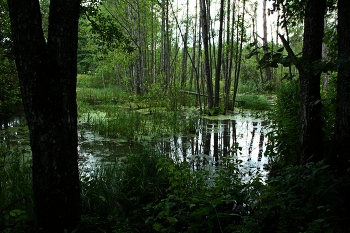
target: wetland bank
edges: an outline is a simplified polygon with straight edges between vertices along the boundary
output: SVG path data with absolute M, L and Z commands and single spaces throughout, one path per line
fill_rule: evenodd
M 112 114 L 95 110 L 91 112 L 81 114 L 78 126 L 78 149 L 80 166 L 84 173 L 92 172 L 95 166 L 99 166 L 104 163 L 110 163 L 127 156 L 136 144 L 148 145 L 160 153 L 180 162 L 187 161 L 197 161 L 196 165 L 205 164 L 218 164 L 222 158 L 235 156 L 253 170 L 263 170 L 263 166 L 267 161 L 267 157 L 263 155 L 265 150 L 270 123 L 265 113 L 251 110 L 241 110 L 234 115 L 223 115 L 210 117 L 199 114 L 198 109 L 192 108 L 169 112 L 163 109 L 157 110 L 154 107 L 151 114 L 148 109 L 140 109 L 133 111 L 126 109 L 122 112 Z M 3 141 L 19 149 L 30 157 L 30 151 L 29 134 L 24 117 L 14 117 L 1 120 L 1 134 Z
M 129 95 L 114 88 L 89 88 L 84 85 L 77 88 L 77 97 L 79 113 L 78 128 L 78 142 L 79 164 L 84 217 L 82 221 L 83 228 L 90 232 L 100 229 L 118 229 L 122 232 L 133 232 L 141 229 L 145 232 L 153 232 L 161 224 L 163 229 L 187 227 L 197 223 L 199 219 L 207 218 L 207 224 L 219 224 L 215 211 L 226 218 L 240 210 L 232 210 L 232 206 L 242 202 L 244 188 L 254 179 L 261 180 L 265 177 L 263 167 L 267 160 L 263 153 L 266 146 L 270 123 L 265 113 L 261 111 L 241 110 L 237 109 L 235 113 L 210 117 L 200 111 L 194 96 L 184 94 L 180 91 L 170 99 L 155 97 L 160 93 L 153 93 L 145 98 Z M 7 218 L 5 227 L 9 229 L 28 228 L 33 215 L 30 162 L 29 132 L 24 117 L 16 117 L 1 122 L 1 150 L 3 167 L 1 171 L 2 179 L 3 200 L 7 203 L 14 203 L 14 208 L 5 206 L 3 212 Z M 216 202 L 214 209 L 212 200 Z
M 78 131 L 78 146 L 81 192 L 83 212 L 81 229 L 86 232 L 195 232 L 194 227 L 200 232 L 216 231 L 253 232 L 258 228 L 280 227 L 278 222 L 273 226 L 272 216 L 286 216 L 282 223 L 293 219 L 292 212 L 302 217 L 305 210 L 311 215 L 302 222 L 306 228 L 311 221 L 313 229 L 329 229 L 320 219 L 329 210 L 312 208 L 321 204 L 336 202 L 335 188 L 339 183 L 333 179 L 324 162 L 302 166 L 286 166 L 277 173 L 270 167 L 280 158 L 275 154 L 286 146 L 276 140 L 285 136 L 270 117 L 277 112 L 245 109 L 244 102 L 248 100 L 259 100 L 257 96 L 242 95 L 236 110 L 225 115 L 210 116 L 202 108 L 202 113 L 195 96 L 174 91 L 170 97 L 165 99 L 158 88 L 143 98 L 131 95 L 114 87 L 94 88 L 86 84 L 88 77 L 80 77 L 77 90 L 77 99 L 79 112 Z M 30 153 L 28 130 L 23 117 L 1 122 L 1 152 L 2 158 L 1 177 L 2 201 L 2 208 L 4 228 L 13 230 L 30 229 L 33 216 Z M 271 108 L 271 97 L 261 97 L 267 101 L 256 101 L 259 109 L 263 103 Z M 313 196 L 315 192 L 321 193 L 326 198 L 315 200 Z M 294 203 L 290 202 L 290 195 L 295 195 Z M 310 205 L 300 209 L 304 204 L 311 201 Z M 293 212 L 285 208 L 293 208 Z
M 87 1 L 28 1 L 8 0 L 0 2 L 0 116 L 25 110 L 31 137 L 31 147 L 28 146 L 28 128 L 17 124 L 19 119 L 1 124 L 0 157 L 0 232 L 189 232 L 226 232 L 249 233 L 281 232 L 328 233 L 349 232 L 350 160 L 350 114 L 349 110 L 350 0 L 266 1 L 247 0 L 236 1 L 195 1 Z M 267 110 L 267 117 L 246 114 L 241 109 Z M 271 95 L 275 104 L 271 109 Z

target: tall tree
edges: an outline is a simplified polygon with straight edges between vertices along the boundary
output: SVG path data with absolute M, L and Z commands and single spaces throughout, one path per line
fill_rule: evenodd
M 257 19 L 257 4 L 255 4 L 253 10 L 254 14 L 252 18 L 252 34 L 253 38 L 254 50 L 258 51 L 259 47 L 258 44 Z M 258 68 L 259 70 L 259 74 L 261 83 L 263 83 L 263 75 L 262 66 L 259 66 Z M 255 53 L 255 59 L 258 65 L 260 62 L 260 60 L 259 53 Z M 258 80 L 257 79 L 256 84 L 260 81 Z
M 76 93 L 78 25 L 80 6 L 80 0 L 51 0 L 50 7 L 48 34 L 47 40 L 45 39 L 42 27 L 42 17 L 40 11 L 39 0 L 8 0 L 13 40 L 17 67 L 25 113 L 30 131 L 30 141 L 33 159 L 33 179 L 35 222 L 36 231 L 51 232 L 62 232 L 66 229 L 70 232 L 77 228 L 80 220 L 81 206 L 78 165 L 77 138 L 77 116 Z
M 266 14 L 267 16 L 266 4 L 267 0 L 262 0 L 263 2 L 263 39 L 263 48 L 264 54 L 267 54 L 269 51 L 268 45 L 267 32 L 267 19 Z M 265 79 L 266 81 L 270 81 L 271 79 L 271 68 L 268 66 L 266 66 L 265 69 Z
M 209 108 L 213 108 L 214 105 L 213 100 L 213 88 L 212 79 L 209 50 L 209 26 L 207 14 L 206 0 L 200 0 L 201 23 L 202 29 L 202 35 L 204 48 L 204 52 L 205 56 L 204 55 L 205 63 L 205 70 L 207 85 L 208 105 Z
M 242 53 L 243 43 L 245 32 L 244 26 L 245 14 L 246 9 L 245 8 L 246 4 L 246 0 L 243 0 L 242 12 L 242 16 L 238 15 L 238 19 L 236 31 L 236 37 L 237 45 L 235 55 L 235 67 L 234 82 L 234 86 L 232 102 L 232 108 L 234 112 L 234 107 L 236 99 L 238 89 L 238 85 L 240 73 L 242 57 Z M 240 34 L 240 39 L 239 36 L 239 32 Z M 239 45 L 238 43 L 239 40 Z
M 338 0 L 338 25 L 337 29 L 338 35 L 338 58 L 340 63 L 338 71 L 337 86 L 337 100 L 338 106 L 336 111 L 335 134 L 334 156 L 332 160 L 335 160 L 335 168 L 338 175 L 342 176 L 347 174 L 347 170 L 350 166 L 349 162 L 350 156 L 350 151 L 346 146 L 350 140 L 350 69 L 349 63 L 350 55 L 350 1 L 346 0 Z
M 235 20 L 235 1 L 233 2 L 232 7 L 232 21 L 231 18 L 231 0 L 227 0 L 227 8 L 226 37 L 225 61 L 225 68 L 224 77 L 225 81 L 224 92 L 224 114 L 226 114 L 228 106 L 228 102 L 229 94 L 231 86 L 232 66 L 233 54 L 233 39 L 234 35 L 233 30 L 234 32 L 233 27 Z M 231 29 L 232 27 L 232 31 L 231 33 Z
M 326 0 L 308 0 L 305 4 L 304 27 L 302 58 L 298 60 L 285 38 L 280 35 L 280 37 L 289 55 L 299 71 L 300 89 L 301 122 L 301 150 L 300 161 L 303 165 L 312 156 L 314 161 L 320 161 L 323 157 L 323 148 L 322 125 L 320 86 L 320 81 L 321 73 L 315 69 L 316 63 L 321 61 L 322 57 L 322 41 L 324 34 L 324 18 L 326 7 Z
M 189 0 L 187 0 L 186 5 L 186 19 L 185 34 L 183 39 L 184 49 L 183 47 L 182 58 L 182 66 L 181 83 L 181 87 L 184 88 L 185 86 L 186 79 L 187 73 L 187 64 L 188 42 L 189 24 Z
M 216 66 L 215 79 L 215 86 L 214 107 L 217 108 L 219 107 L 219 102 L 220 94 L 219 96 L 220 86 L 220 77 L 221 73 L 222 55 L 222 51 L 223 29 L 224 9 L 224 0 L 221 0 L 220 3 L 220 24 L 219 28 L 218 49 L 218 53 Z
M 322 41 L 324 33 L 324 18 L 326 7 L 326 0 L 308 0 L 306 4 L 304 24 L 303 51 L 302 49 L 303 55 L 301 63 L 297 66 L 299 71 L 300 77 L 301 109 L 302 114 L 301 118 L 302 122 L 301 137 L 301 163 L 305 163 L 312 155 L 316 161 L 322 159 L 323 155 L 322 119 L 321 112 L 320 80 L 321 74 L 320 72 L 316 72 L 314 68 L 315 63 L 321 61 L 322 57 Z
M 163 62 L 162 67 L 163 65 L 163 71 L 165 75 L 165 87 L 167 90 L 170 84 L 170 41 L 169 16 L 168 18 L 169 12 L 169 0 L 163 0 L 162 3 L 162 36 Z
M 195 69 L 196 57 L 196 52 L 197 34 L 197 16 L 198 0 L 196 0 L 195 7 L 195 11 L 193 30 L 193 38 L 192 51 L 193 63 L 191 71 L 190 82 L 190 91 L 192 91 L 192 88 L 193 78 L 196 74 L 197 72 L 195 71 L 199 68 Z M 198 86 L 196 84 L 195 82 L 195 88 L 196 87 Z M 199 93 L 199 88 L 198 91 L 197 89 L 198 93 Z M 197 79 L 195 79 L 195 81 L 196 82 Z M 199 96 L 198 98 L 200 98 Z

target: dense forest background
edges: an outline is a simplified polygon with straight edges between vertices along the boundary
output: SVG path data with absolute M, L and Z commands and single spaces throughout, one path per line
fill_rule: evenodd
M 166 0 L 86 1 L 44 0 L 36 1 L 0 0 L 0 113 L 2 117 L 20 113 L 24 114 L 28 125 L 32 155 L 30 161 L 24 158 L 20 149 L 13 149 L 4 136 L 0 144 L 2 160 L 0 167 L 0 230 L 7 232 L 77 232 L 220 232 L 348 232 L 349 182 L 350 152 L 347 147 L 350 137 L 350 2 L 346 0 L 262 0 L 178 1 Z M 194 107 L 201 116 L 235 115 L 235 108 L 247 106 L 258 99 L 267 97 L 273 100 L 273 106 L 261 107 L 261 102 L 251 108 L 268 110 L 268 116 L 272 123 L 265 154 L 269 158 L 267 178 L 261 175 L 251 176 L 239 169 L 240 163 L 235 156 L 222 158 L 222 163 L 212 178 L 205 169 L 194 169 L 193 161 L 175 161 L 138 139 L 136 127 L 142 127 L 140 115 L 134 110 L 146 109 L 147 116 L 158 116 L 180 127 L 178 116 Z M 100 134 L 115 138 L 126 136 L 130 153 L 125 160 L 109 166 L 103 166 L 89 177 L 81 178 L 77 163 L 78 121 L 84 114 L 97 111 L 105 112 L 106 120 L 91 125 Z M 185 126 L 190 133 L 193 128 Z

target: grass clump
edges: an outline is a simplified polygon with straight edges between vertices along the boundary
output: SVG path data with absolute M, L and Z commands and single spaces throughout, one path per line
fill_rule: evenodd
M 80 120 L 91 125 L 91 129 L 96 132 L 105 137 L 123 139 L 129 141 L 141 139 L 150 139 L 154 137 L 161 137 L 181 133 L 194 133 L 197 127 L 198 121 L 200 116 L 197 111 L 189 109 L 187 112 L 173 111 L 168 111 L 160 109 L 151 111 L 148 109 L 140 111 L 131 110 L 127 111 L 121 109 L 109 108 L 110 109 L 105 108 L 103 112 L 98 111 L 82 114 Z
M 272 117 L 275 123 L 272 132 L 268 134 L 270 147 L 269 145 L 267 152 L 274 161 L 276 161 L 276 166 L 295 165 L 299 163 L 298 156 L 300 153 L 300 136 L 301 132 L 300 103 L 300 90 L 298 80 L 291 80 L 283 83 L 277 90 L 276 104 L 272 112 Z
M 271 108 L 271 103 L 268 99 L 263 96 L 259 95 L 238 95 L 237 98 L 236 106 L 244 109 L 259 110 L 270 110 Z
M 129 141 L 135 139 L 144 134 L 145 128 L 145 122 L 141 115 L 133 111 L 127 112 L 123 111 L 119 111 L 115 113 L 107 113 L 108 116 L 103 117 L 99 116 L 91 119 L 92 126 L 92 130 L 97 132 L 102 135 L 106 137 L 115 138 L 123 138 L 129 140 Z
M 168 183 L 166 173 L 156 168 L 157 161 L 164 156 L 155 151 L 145 144 L 134 143 L 130 148 L 130 154 L 121 160 L 108 164 L 102 164 L 95 169 L 90 175 L 83 178 L 82 185 L 83 215 L 84 213 L 83 228 L 88 232 L 152 232 L 150 228 L 144 223 L 147 215 L 143 208 L 149 203 L 156 202 L 164 198 Z
M 0 232 L 25 232 L 32 227 L 33 213 L 33 203 L 32 176 L 31 161 L 26 157 L 23 154 L 18 148 L 12 148 L 4 142 L 0 142 Z

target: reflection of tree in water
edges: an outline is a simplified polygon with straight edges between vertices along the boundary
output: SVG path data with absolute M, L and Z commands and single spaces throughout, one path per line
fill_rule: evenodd
M 203 118 L 198 120 L 197 128 L 194 134 L 189 135 L 175 136 L 171 137 L 171 143 L 165 139 L 168 145 L 163 144 L 162 148 L 167 150 L 170 155 L 174 158 L 180 159 L 183 161 L 192 162 L 194 169 L 210 164 L 217 166 L 223 158 L 237 155 L 237 158 L 244 161 L 250 161 L 255 165 L 251 164 L 252 167 L 257 167 L 259 162 L 261 162 L 264 149 L 265 131 L 264 127 L 266 124 L 265 122 L 251 121 L 219 120 L 211 120 Z M 237 151 L 237 147 L 242 147 L 243 150 Z
M 260 133 L 259 146 L 258 161 L 261 161 L 263 153 L 264 137 L 264 133 L 261 127 Z
M 251 155 L 253 148 L 253 144 L 255 135 L 255 131 L 257 126 L 257 122 L 253 122 L 252 125 L 253 123 L 253 129 L 251 133 L 251 139 L 248 149 L 248 161 L 252 160 L 251 159 Z M 248 129 L 247 130 L 247 135 L 248 133 Z M 248 127 L 248 123 L 247 126 Z
M 262 160 L 262 158 L 264 150 L 264 143 L 265 135 L 263 129 L 266 124 L 264 121 L 262 122 L 261 123 L 260 135 L 259 144 L 259 149 L 258 158 L 258 162 L 261 162 Z M 258 166 L 257 169 L 260 170 L 260 166 Z
M 230 132 L 230 125 L 229 125 L 231 122 L 227 120 L 224 120 L 223 123 L 224 128 L 223 133 L 222 155 L 223 157 L 227 157 L 228 153 L 230 150 L 230 141 L 231 137 Z

